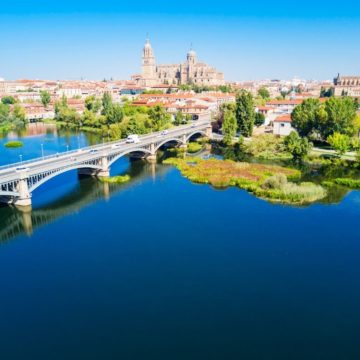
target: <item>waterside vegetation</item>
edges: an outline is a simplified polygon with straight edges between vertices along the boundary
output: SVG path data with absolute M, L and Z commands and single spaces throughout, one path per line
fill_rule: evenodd
M 231 186 L 235 186 L 245 190 L 261 198 L 274 202 L 299 205 L 311 203 L 324 198 L 326 194 L 325 188 L 310 182 L 298 182 L 301 174 L 299 170 L 278 166 L 253 163 L 237 162 L 229 160 L 210 159 L 206 160 L 198 158 L 168 158 L 163 163 L 176 166 L 179 169 L 183 176 L 194 182 L 204 184 L 209 184 L 217 188 L 225 188 Z
M 126 174 L 127 175 L 120 176 L 104 177 L 100 177 L 99 180 L 104 183 L 111 183 L 122 184 L 130 181 L 131 179 L 131 177 L 130 176 Z
M 7 148 L 19 148 L 23 147 L 23 142 L 19 141 L 10 141 L 6 143 L 3 145 Z

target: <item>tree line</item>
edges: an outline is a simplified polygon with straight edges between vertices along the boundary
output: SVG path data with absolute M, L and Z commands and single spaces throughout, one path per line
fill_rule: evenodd
M 94 96 L 88 96 L 85 100 L 85 110 L 81 115 L 73 108 L 69 104 L 65 96 L 55 103 L 55 120 L 63 124 L 68 127 L 72 127 L 99 133 L 112 139 L 124 138 L 131 134 L 145 134 L 150 132 L 163 130 L 171 126 L 172 122 L 171 117 L 162 106 L 159 105 L 149 108 L 142 106 L 138 107 L 134 106 L 127 102 L 123 105 L 113 102 L 111 94 L 105 93 L 101 99 Z
M 14 97 L 10 96 L 2 97 L 0 104 L 0 131 L 6 132 L 12 130 L 19 128 L 24 127 L 26 123 L 26 116 L 24 108 L 19 105 Z

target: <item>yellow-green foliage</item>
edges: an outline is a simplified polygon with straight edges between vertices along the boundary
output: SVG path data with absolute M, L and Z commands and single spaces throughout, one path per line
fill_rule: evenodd
M 324 181 L 322 184 L 322 185 L 330 187 L 336 185 L 344 186 L 349 188 L 352 189 L 360 189 L 360 180 L 356 179 L 346 178 L 337 178 L 330 181 Z
M 281 138 L 271 134 L 265 134 L 253 137 L 249 143 L 244 144 L 244 151 L 250 155 L 260 159 L 277 159 L 279 158 L 284 159 L 291 158 L 291 155 L 285 151 L 285 148 L 283 142 L 283 138 Z
M 23 142 L 19 141 L 11 141 L 7 142 L 4 146 L 8 148 L 19 148 L 23 146 Z
M 104 177 L 101 177 L 100 180 L 101 182 L 108 183 L 115 183 L 120 184 L 128 182 L 131 179 L 129 175 L 125 175 L 123 176 Z
M 190 153 L 194 153 L 198 152 L 202 149 L 203 145 L 197 142 L 190 142 L 187 146 L 187 152 Z
M 290 179 L 300 178 L 301 173 L 297 170 L 278 166 L 240 162 L 236 162 L 229 160 L 223 160 L 213 159 L 205 160 L 197 158 L 168 158 L 164 163 L 176 166 L 187 179 L 198 183 L 209 184 L 215 187 L 221 187 L 236 186 L 253 193 L 257 196 L 268 200 L 294 204 L 301 204 L 314 202 L 325 197 L 326 193 L 325 189 L 321 186 L 310 183 L 302 183 L 298 184 L 287 181 Z

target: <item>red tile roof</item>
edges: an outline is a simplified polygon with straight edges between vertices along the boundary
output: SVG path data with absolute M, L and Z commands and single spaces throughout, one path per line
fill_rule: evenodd
M 278 122 L 291 122 L 291 114 L 287 114 L 279 116 L 273 121 Z

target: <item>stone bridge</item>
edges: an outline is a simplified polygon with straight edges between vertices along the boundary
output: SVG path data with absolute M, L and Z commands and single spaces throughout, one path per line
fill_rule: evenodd
M 109 176 L 111 165 L 122 157 L 130 154 L 139 153 L 143 154 L 148 160 L 156 160 L 157 151 L 165 144 L 174 142 L 185 147 L 192 136 L 199 134 L 204 136 L 211 137 L 212 133 L 211 126 L 209 121 L 204 121 L 169 129 L 166 133 L 162 132 L 157 132 L 139 137 L 140 141 L 136 143 L 127 143 L 126 140 L 121 140 L 97 145 L 77 150 L 19 163 L 7 165 L 0 167 L 0 200 L 18 206 L 31 206 L 31 200 L 32 192 L 44 183 L 57 176 L 68 171 L 77 170 L 81 174 L 101 177 L 105 177 Z

